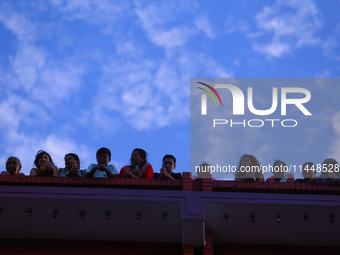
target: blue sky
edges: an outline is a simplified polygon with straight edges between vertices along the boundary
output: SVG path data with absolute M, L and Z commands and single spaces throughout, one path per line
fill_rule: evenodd
M 119 169 L 129 162 L 131 151 L 136 147 L 145 149 L 149 154 L 149 161 L 157 172 L 161 166 L 162 155 L 169 153 L 177 156 L 177 171 L 189 171 L 190 143 L 190 78 L 265 77 L 295 77 L 299 78 L 316 77 L 339 77 L 340 61 L 339 39 L 340 35 L 339 0 L 321 1 L 304 0 L 288 1 L 67 1 L 58 0 L 44 1 L 0 1 L 0 159 L 4 168 L 7 156 L 14 155 L 22 159 L 24 173 L 28 174 L 38 150 L 43 149 L 50 153 L 57 166 L 64 166 L 63 157 L 67 152 L 75 152 L 80 156 L 82 169 L 95 161 L 95 151 L 103 145 L 112 150 L 112 161 Z M 310 148 L 312 154 L 321 153 L 322 157 L 340 155 L 340 120 L 338 103 L 327 104 L 333 92 L 326 90 L 318 101 L 323 103 L 331 110 L 326 114 L 325 125 L 329 127 L 326 134 L 322 133 L 328 144 L 317 144 Z M 273 159 L 263 156 L 260 160 L 271 163 Z M 292 161 L 289 153 L 280 157 Z

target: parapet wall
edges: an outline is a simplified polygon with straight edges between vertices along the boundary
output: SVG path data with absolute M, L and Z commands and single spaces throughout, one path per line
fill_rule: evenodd
M 204 179 L 191 179 L 189 172 L 183 172 L 183 180 L 164 180 L 144 179 L 122 178 L 114 178 L 110 179 L 102 178 L 90 178 L 48 177 L 28 176 L 22 179 L 18 178 L 17 176 L 5 175 L 0 175 L 0 185 L 36 186 L 67 187 L 90 187 L 124 189 L 143 189 L 166 190 L 200 191 L 211 192 L 240 192 L 263 193 L 305 194 L 319 194 L 340 195 L 340 185 L 318 184 L 300 183 L 290 182 L 286 183 L 244 182 Z
M 290 246 L 300 250 L 304 247 L 311 254 L 316 254 L 326 246 L 329 252 L 339 248 L 340 187 L 325 184 L 281 183 L 269 183 L 222 181 L 207 179 L 192 180 L 189 173 L 183 173 L 183 180 L 111 179 L 52 177 L 28 177 L 21 179 L 16 176 L 0 176 L 0 221 L 3 230 L 0 234 L 3 249 L 12 247 L 15 241 L 26 243 L 32 240 L 32 254 L 73 254 L 75 250 L 54 251 L 56 242 L 65 242 L 60 245 L 67 247 L 72 240 L 85 248 L 88 243 L 104 242 L 106 247 L 110 247 L 111 243 L 117 244 L 117 254 L 125 254 L 126 249 L 133 253 L 133 249 L 144 244 L 147 248 L 140 248 L 136 254 L 151 254 L 162 245 L 168 251 L 167 244 L 174 244 L 176 248 L 172 253 L 195 254 L 255 254 L 251 247 L 264 247 L 260 254 L 270 254 L 269 249 L 280 250 L 290 252 Z M 41 253 L 37 244 L 45 243 L 51 252 Z M 88 254 L 108 254 L 108 250 L 96 251 L 89 247 Z M 16 249 L 12 254 L 23 254 Z M 127 248 L 125 243 L 131 243 L 131 247 Z M 180 252 L 178 246 L 183 246 Z M 249 247 L 243 249 L 234 247 Z

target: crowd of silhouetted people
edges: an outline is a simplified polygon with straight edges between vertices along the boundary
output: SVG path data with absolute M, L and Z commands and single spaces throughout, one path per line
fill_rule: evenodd
M 172 155 L 168 154 L 163 157 L 162 166 L 158 173 L 154 173 L 153 169 L 151 164 L 147 162 L 147 153 L 142 149 L 137 148 L 132 151 L 130 160 L 130 164 L 122 167 L 119 172 L 114 164 L 109 164 L 111 160 L 111 153 L 108 148 L 102 147 L 97 151 L 96 155 L 97 163 L 90 164 L 86 170 L 80 170 L 80 160 L 77 154 L 71 153 L 64 155 L 65 167 L 57 169 L 49 153 L 41 150 L 37 152 L 34 162 L 34 166 L 30 172 L 30 176 L 71 177 L 100 178 L 130 178 L 161 179 L 167 179 L 171 180 L 178 179 L 182 179 L 181 173 L 174 173 L 173 171 L 176 167 L 176 158 Z M 299 169 L 303 175 L 304 179 L 295 179 L 294 174 L 290 172 L 290 168 L 281 160 L 276 160 L 269 170 L 273 175 L 265 180 L 262 167 L 258 160 L 252 155 L 245 155 L 241 156 L 235 175 L 235 181 L 282 182 L 288 182 L 323 183 L 336 184 L 340 183 L 338 162 L 332 158 L 325 159 L 322 164 L 315 164 L 311 162 L 304 163 Z M 6 162 L 6 171 L 2 171 L 0 175 L 16 175 L 21 178 L 24 178 L 26 174 L 20 173 L 22 166 L 20 159 L 11 155 Z
M 66 167 L 57 169 L 50 155 L 45 151 L 41 150 L 36 154 L 33 167 L 30 172 L 30 176 L 69 177 L 103 178 L 131 178 L 162 179 L 168 179 L 172 180 L 177 179 L 182 179 L 181 173 L 174 173 L 173 171 L 176 167 L 176 158 L 172 155 L 168 154 L 163 157 L 162 167 L 159 173 L 154 173 L 153 169 L 151 164 L 147 162 L 147 153 L 142 149 L 137 148 L 132 151 L 129 165 L 123 166 L 119 172 L 114 164 L 108 164 L 111 160 L 111 152 L 108 148 L 102 147 L 97 151 L 96 155 L 97 163 L 90 164 L 86 170 L 80 170 L 80 160 L 77 154 L 72 153 L 66 154 L 64 158 Z M 18 157 L 10 156 L 6 163 L 6 171 L 2 171 L 0 175 L 16 175 L 21 178 L 25 178 L 25 174 L 20 173 L 22 166 L 20 159 Z
M 243 155 L 240 160 L 235 176 L 235 181 L 239 181 L 280 182 L 288 182 L 311 183 L 315 183 L 340 184 L 339 171 L 339 165 L 337 161 L 332 158 L 328 158 L 324 160 L 322 164 L 315 164 L 311 162 L 305 162 L 302 166 L 298 166 L 298 170 L 301 171 L 304 178 L 302 179 L 294 179 L 294 174 L 289 172 L 291 168 L 287 166 L 284 162 L 280 160 L 276 160 L 271 167 L 271 171 L 273 175 L 265 180 L 261 166 L 258 160 L 252 155 Z M 320 174 L 317 176 L 318 172 Z M 296 171 L 296 167 L 294 170 Z

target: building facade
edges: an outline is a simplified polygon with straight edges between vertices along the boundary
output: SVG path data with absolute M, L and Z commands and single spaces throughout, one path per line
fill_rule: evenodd
M 68 178 L 64 177 L 28 177 L 21 179 L 16 176 L 0 176 L 0 206 L 1 238 L 0 254 L 165 254 L 234 254 L 338 254 L 340 243 L 339 239 L 340 213 L 340 186 L 320 184 L 239 182 L 204 179 L 191 180 L 190 173 L 183 173 L 183 180 L 113 179 Z

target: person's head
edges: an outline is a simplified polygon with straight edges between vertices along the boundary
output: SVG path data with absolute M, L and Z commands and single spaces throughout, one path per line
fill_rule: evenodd
M 16 157 L 12 156 L 11 157 L 10 156 L 6 162 L 6 170 L 9 174 L 14 175 L 15 173 L 15 175 L 19 173 L 22 167 L 22 165 L 20 159 Z
M 80 161 L 78 155 L 77 155 L 73 153 L 70 153 L 66 154 L 64 158 L 65 162 L 65 166 L 67 169 L 71 169 L 74 164 L 77 168 L 78 169 L 80 169 Z
M 168 154 L 163 157 L 163 162 L 162 166 L 165 167 L 165 168 L 169 174 L 171 174 L 174 168 L 175 170 L 176 166 L 176 158 L 172 155 L 171 155 Z
M 243 156 L 240 162 L 240 165 L 245 167 L 249 166 L 250 168 L 252 165 L 251 159 L 247 156 Z
M 245 154 L 240 158 L 239 165 L 237 171 L 236 176 L 241 179 L 245 177 L 247 173 L 246 170 L 249 172 L 249 170 L 255 172 L 255 177 L 258 181 L 260 179 L 258 178 L 263 178 L 263 174 L 262 173 L 260 164 L 258 160 L 253 155 Z
M 307 179 L 314 178 L 316 174 L 316 167 L 314 163 L 310 162 L 307 162 L 303 164 L 302 169 L 302 173 L 304 178 Z
M 273 167 L 273 176 L 272 178 L 280 179 L 283 178 L 287 171 L 287 169 L 286 165 L 283 161 L 279 160 L 278 160 L 274 162 Z
M 99 149 L 96 154 L 97 163 L 100 164 L 106 165 L 106 167 L 109 162 L 110 162 L 111 158 L 111 153 L 109 149 L 104 147 L 103 147 Z
M 39 150 L 36 155 L 35 158 L 34 165 L 38 168 L 39 168 L 44 165 L 45 165 L 46 162 L 49 161 L 53 164 L 53 161 L 51 157 L 46 151 L 40 150 Z
M 241 166 L 247 167 L 247 166 L 251 167 L 252 166 L 256 166 L 260 167 L 260 165 L 257 159 L 252 155 L 250 155 L 246 154 L 242 156 L 239 162 L 239 166 L 238 168 L 239 170 Z
M 134 149 L 131 155 L 131 160 L 130 158 L 131 164 L 131 165 L 136 166 L 137 164 L 140 168 L 141 167 L 147 162 L 147 153 L 142 149 L 137 148 L 135 149 Z
M 322 174 L 327 175 L 328 172 L 332 172 L 338 176 L 339 176 L 339 165 L 337 161 L 335 159 L 331 158 L 328 158 L 324 160 L 322 164 Z

